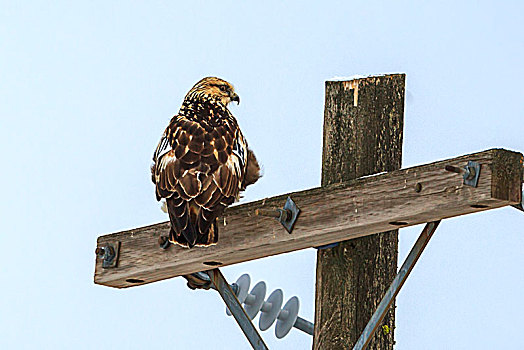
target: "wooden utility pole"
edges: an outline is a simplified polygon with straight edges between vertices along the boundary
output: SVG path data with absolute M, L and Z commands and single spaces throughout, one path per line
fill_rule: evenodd
M 326 81 L 322 178 L 322 187 L 381 172 L 397 170 L 401 168 L 405 74 L 396 74 L 344 81 Z M 356 342 L 396 274 L 397 267 L 398 229 L 342 242 L 338 246 L 317 251 L 317 259 L 315 331 L 313 349 L 351 349 Z M 393 349 L 394 339 L 394 307 L 392 307 L 384 319 L 382 328 L 370 344 L 370 349 Z
M 502 149 L 493 149 L 399 170 L 401 162 L 405 74 L 396 74 L 344 81 L 327 81 L 326 86 L 322 186 L 277 196 L 228 208 L 220 219 L 220 238 L 217 244 L 210 247 L 189 249 L 166 244 L 171 224 L 165 222 L 100 236 L 97 241 L 94 283 L 117 288 L 134 287 L 170 278 L 279 254 L 345 241 L 336 247 L 318 251 L 314 349 L 352 349 L 396 275 L 398 236 L 397 228 L 438 221 L 443 219 L 512 205 L 522 210 L 523 154 Z M 394 342 L 394 306 L 378 326 L 373 322 L 371 332 L 378 329 L 369 345 L 370 349 L 392 349 Z

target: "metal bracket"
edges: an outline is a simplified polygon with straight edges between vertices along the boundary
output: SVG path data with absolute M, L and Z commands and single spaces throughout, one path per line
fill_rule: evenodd
M 463 175 L 463 183 L 468 186 L 477 187 L 479 179 L 481 168 L 481 164 L 477 162 L 473 161 L 468 161 L 467 165 L 463 168 L 458 167 L 449 165 L 445 166 L 445 170 Z
M 465 172 L 463 176 L 464 180 L 464 184 L 467 185 L 474 187 L 477 187 L 479 179 L 481 167 L 481 164 L 477 162 L 473 161 L 468 161 L 468 165 L 465 168 Z
M 279 222 L 285 227 L 289 234 L 293 231 L 293 227 L 297 219 L 300 212 L 300 209 L 296 206 L 295 202 L 290 198 L 292 197 L 288 197 L 284 206 L 281 217 L 279 218 Z M 283 212 L 286 211 L 287 214 L 284 219 L 284 217 Z M 291 215 L 288 214 L 291 213 Z
M 102 264 L 102 268 L 113 268 L 117 267 L 119 252 L 121 243 L 122 242 L 118 241 L 114 243 L 107 243 L 102 247 L 97 247 L 95 251 L 98 258 L 103 259 Z
M 275 218 L 283 225 L 287 232 L 291 234 L 295 223 L 300 213 L 300 210 L 292 199 L 288 197 L 284 206 L 283 209 L 267 209 L 261 208 L 255 210 L 255 215 L 271 217 Z

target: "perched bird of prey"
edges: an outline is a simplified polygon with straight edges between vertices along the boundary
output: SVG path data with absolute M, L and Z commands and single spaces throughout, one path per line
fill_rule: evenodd
M 156 197 L 158 201 L 165 197 L 171 225 L 169 242 L 188 248 L 195 246 L 208 246 L 217 243 L 219 231 L 216 218 L 221 215 L 226 207 L 239 199 L 241 191 L 258 180 L 260 176 L 260 167 L 254 154 L 249 148 L 235 118 L 227 107 L 230 102 L 235 101 L 239 103 L 239 97 L 230 83 L 215 77 L 208 77 L 198 81 L 187 94 L 177 115 L 173 117 L 165 130 L 153 155 L 152 180 L 156 187 Z

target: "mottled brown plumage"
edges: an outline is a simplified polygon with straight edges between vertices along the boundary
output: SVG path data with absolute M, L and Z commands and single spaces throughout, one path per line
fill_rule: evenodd
M 171 225 L 170 242 L 186 247 L 214 245 L 218 240 L 218 228 L 216 220 L 226 207 L 239 199 L 240 193 L 249 185 L 257 181 L 260 176 L 260 168 L 253 152 L 249 149 L 236 120 L 226 106 L 232 101 L 240 101 L 231 84 L 219 78 L 209 77 L 201 80 L 188 92 L 178 114 L 172 118 L 161 139 L 153 156 L 152 179 L 156 187 L 157 201 L 166 198 Z

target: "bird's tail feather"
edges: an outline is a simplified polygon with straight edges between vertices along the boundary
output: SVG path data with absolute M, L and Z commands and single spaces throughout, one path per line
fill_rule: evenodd
M 218 240 L 218 227 L 216 217 L 218 213 L 209 211 L 190 202 L 185 201 L 180 198 L 168 198 L 166 202 L 171 224 L 170 237 L 170 241 L 175 244 L 188 248 L 195 246 L 208 246 L 216 244 Z
M 190 212 L 188 207 L 188 203 L 179 198 L 177 199 L 169 198 L 166 200 L 171 224 L 170 237 L 170 241 L 175 244 L 190 248 L 194 246 L 197 240 L 197 236 L 194 225 L 191 224 L 190 216 Z
M 197 246 L 208 246 L 216 244 L 218 241 L 218 228 L 216 223 L 216 219 L 214 219 L 214 220 L 210 225 L 207 230 L 208 231 L 203 234 L 199 234 L 196 243 Z

